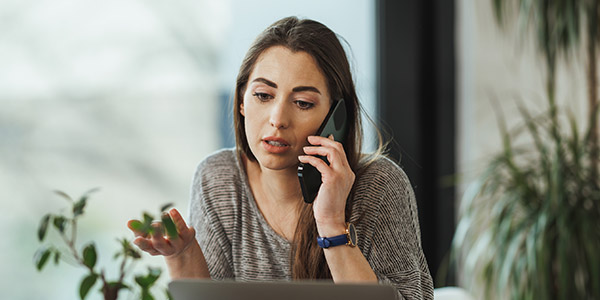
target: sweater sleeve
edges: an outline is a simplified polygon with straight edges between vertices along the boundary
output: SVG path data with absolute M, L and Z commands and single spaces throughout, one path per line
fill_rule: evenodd
M 364 247 L 367 259 L 381 283 L 392 284 L 398 291 L 399 299 L 433 299 L 433 282 L 421 247 L 420 232 L 415 196 L 406 174 L 394 163 L 388 160 L 375 173 L 367 174 L 370 179 L 370 195 L 364 197 L 372 197 L 380 199 L 365 199 L 370 207 L 367 211 L 367 219 L 364 227 L 367 241 Z
M 194 176 L 192 184 L 190 207 L 190 224 L 196 229 L 196 237 L 207 262 L 209 273 L 212 279 L 220 280 L 234 277 L 233 265 L 231 251 L 231 244 L 221 223 L 217 210 L 211 208 L 212 204 L 211 194 L 214 189 L 218 189 L 211 180 L 206 171 L 209 167 L 206 161 L 199 165 Z

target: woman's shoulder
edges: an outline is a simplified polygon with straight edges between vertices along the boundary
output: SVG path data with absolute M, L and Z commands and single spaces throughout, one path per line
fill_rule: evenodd
M 370 157 L 367 162 L 363 162 L 361 167 L 357 173 L 357 177 L 354 189 L 353 209 L 358 215 L 369 212 L 374 215 L 378 214 L 381 207 L 390 207 L 411 206 L 414 201 L 414 192 L 410 182 L 406 174 L 399 165 L 390 159 L 384 156 Z
M 194 174 L 194 184 L 199 184 L 201 181 L 203 185 L 210 185 L 233 181 L 234 182 L 239 182 L 240 178 L 240 171 L 237 156 L 237 152 L 235 148 L 228 148 L 224 149 L 221 149 L 209 155 L 199 163 Z
M 380 186 L 410 186 L 410 182 L 405 172 L 398 164 L 387 157 L 382 155 L 379 155 L 375 157 L 369 157 L 362 162 L 358 172 L 357 185 L 364 184 Z
M 357 181 L 353 192 L 354 194 L 352 208 L 352 219 L 356 220 L 361 226 L 361 230 L 368 232 L 375 230 L 375 224 L 384 220 L 387 222 L 399 222 L 402 220 L 410 220 L 416 231 L 419 231 L 414 190 L 406 174 L 400 166 L 389 158 L 382 156 L 378 156 L 368 162 L 363 164 L 363 168 L 358 172 Z
M 238 165 L 236 156 L 237 152 L 235 148 L 225 148 L 216 151 L 210 154 L 201 161 L 198 165 L 196 169 L 196 175 L 198 175 L 207 172 L 211 173 L 227 171 L 237 173 Z
M 204 158 L 199 164 L 194 175 L 192 185 L 192 206 L 196 206 L 197 210 L 211 211 L 213 213 L 230 210 L 236 201 L 235 195 L 240 195 L 240 192 L 243 188 L 243 178 L 241 174 L 238 162 L 236 149 L 220 149 Z
M 224 148 L 216 151 L 210 154 L 201 161 L 198 166 L 199 168 L 226 166 L 235 165 L 237 161 L 236 158 L 236 148 Z

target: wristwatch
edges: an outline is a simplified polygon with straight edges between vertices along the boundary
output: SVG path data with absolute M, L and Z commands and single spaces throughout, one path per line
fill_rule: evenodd
M 357 237 L 355 228 L 353 224 L 348 222 L 346 225 L 345 233 L 341 235 L 330 237 L 318 237 L 317 242 L 320 247 L 325 249 L 331 247 L 342 245 L 347 245 L 351 247 L 355 247 L 357 243 Z

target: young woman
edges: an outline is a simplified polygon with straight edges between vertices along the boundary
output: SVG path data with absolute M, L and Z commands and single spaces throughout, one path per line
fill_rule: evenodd
M 169 212 L 179 230 L 179 237 L 173 239 L 163 236 L 158 229 L 154 236 L 144 236 L 134 231 L 137 237 L 133 243 L 151 255 L 164 255 L 172 278 L 190 277 L 251 280 L 331 279 L 335 282 L 378 282 L 394 285 L 403 299 L 433 299 L 432 280 L 422 251 L 415 198 L 409 180 L 401 169 L 378 151 L 374 154 L 361 153 L 362 130 L 359 104 L 346 55 L 336 35 L 324 25 L 314 21 L 289 17 L 276 22 L 259 35 L 244 59 L 237 79 L 234 112 L 237 148 L 220 151 L 208 157 L 198 166 L 193 182 L 190 209 L 190 228 L 175 208 Z M 330 109 L 340 99 L 345 99 L 348 125 L 344 144 L 329 138 L 314 136 Z M 314 166 L 321 174 L 322 184 L 312 205 L 304 202 L 296 170 L 300 162 Z M 341 240 L 340 245 L 327 245 L 323 238 L 329 241 Z M 315 156 L 326 156 L 328 164 Z

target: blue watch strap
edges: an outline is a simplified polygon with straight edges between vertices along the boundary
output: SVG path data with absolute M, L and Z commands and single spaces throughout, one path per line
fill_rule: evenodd
M 327 248 L 342 245 L 346 245 L 348 242 L 348 238 L 347 234 L 337 235 L 339 236 L 329 237 L 318 237 L 317 240 L 318 245 L 322 248 Z

